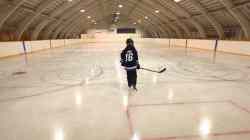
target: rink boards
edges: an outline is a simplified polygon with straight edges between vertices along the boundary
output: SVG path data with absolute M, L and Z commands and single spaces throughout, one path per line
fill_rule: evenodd
M 169 47 L 177 47 L 190 48 L 206 50 L 212 51 L 216 51 L 229 53 L 241 55 L 250 55 L 250 42 L 244 41 L 232 41 L 214 40 L 210 40 L 188 39 L 166 39 L 146 38 L 136 38 L 134 39 L 136 43 L 143 43 L 152 44 Z M 112 43 L 117 42 L 124 43 L 125 38 L 114 39 L 106 38 L 100 38 L 96 39 L 71 39 L 49 40 L 29 41 L 5 42 L 1 42 L 0 45 L 0 57 L 6 57 L 28 53 L 35 52 L 48 49 L 60 47 L 70 47 L 71 45 L 83 43 Z

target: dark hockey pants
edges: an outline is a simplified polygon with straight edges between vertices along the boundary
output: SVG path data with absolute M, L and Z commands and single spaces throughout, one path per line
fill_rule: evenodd
M 128 85 L 129 87 L 134 86 L 132 87 L 136 88 L 137 80 L 137 73 L 136 69 L 134 70 L 127 71 L 127 77 Z

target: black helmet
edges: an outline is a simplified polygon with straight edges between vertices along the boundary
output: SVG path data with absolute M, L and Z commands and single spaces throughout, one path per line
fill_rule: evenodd
M 127 44 L 128 45 L 134 45 L 134 41 L 130 38 L 129 39 L 128 38 L 126 42 Z

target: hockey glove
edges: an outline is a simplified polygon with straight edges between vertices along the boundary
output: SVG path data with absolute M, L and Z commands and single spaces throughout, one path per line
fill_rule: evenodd
M 140 69 L 141 68 L 139 63 L 138 65 L 137 63 L 137 69 Z

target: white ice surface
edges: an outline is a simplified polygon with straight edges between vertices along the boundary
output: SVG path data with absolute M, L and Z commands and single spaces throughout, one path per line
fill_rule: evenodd
M 167 140 L 171 139 L 182 140 L 186 139 L 195 140 L 250 140 L 250 57 L 241 56 L 219 53 L 215 56 L 213 52 L 181 48 L 168 48 L 168 46 L 159 46 L 152 44 L 136 44 L 140 57 L 141 66 L 157 69 L 161 67 L 166 67 L 167 71 L 161 75 L 144 71 L 138 71 L 138 92 L 132 92 L 127 89 L 125 71 L 120 67 L 119 60 L 120 51 L 125 45 L 121 43 L 91 43 L 89 44 L 80 44 L 66 48 L 61 48 L 44 51 L 23 56 L 13 57 L 0 60 L 0 140 L 136 140 Z M 13 75 L 14 72 L 28 72 L 22 75 Z

